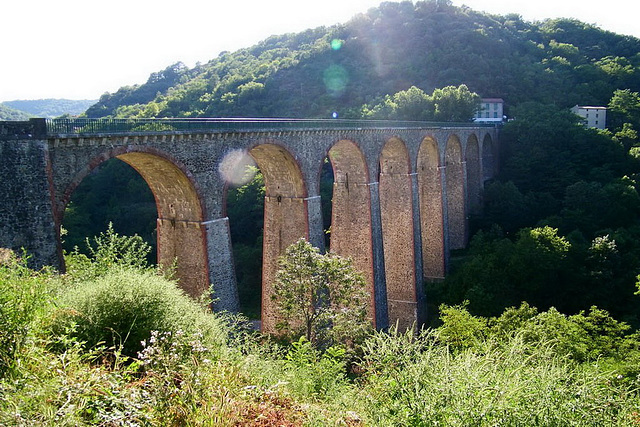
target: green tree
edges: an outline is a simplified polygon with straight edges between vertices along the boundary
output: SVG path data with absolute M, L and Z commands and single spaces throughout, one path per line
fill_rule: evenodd
M 285 253 L 279 260 L 280 268 L 277 273 L 273 288 L 272 298 L 275 303 L 279 320 L 277 328 L 293 338 L 303 336 L 316 346 L 326 347 L 339 343 L 349 344 L 363 337 L 370 327 L 370 321 L 367 317 L 366 309 L 368 298 L 365 282 L 361 274 L 353 268 L 351 260 L 332 253 L 322 254 L 304 239 L 300 239 L 288 247 Z
M 633 92 L 629 89 L 619 89 L 614 92 L 609 104 L 610 116 L 610 126 L 616 129 L 624 130 L 624 124 L 628 123 L 635 129 L 640 129 L 640 94 L 637 92 Z
M 441 89 L 435 89 L 431 97 L 433 103 L 435 108 L 434 116 L 435 120 L 439 121 L 466 122 L 471 120 L 480 106 L 480 99 L 479 95 L 470 91 L 466 85 L 462 84 L 457 87 L 453 86 L 448 86 Z

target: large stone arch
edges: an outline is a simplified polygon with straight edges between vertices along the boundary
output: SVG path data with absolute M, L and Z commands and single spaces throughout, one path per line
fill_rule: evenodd
M 469 212 L 472 214 L 478 214 L 481 209 L 482 197 L 481 199 L 482 186 L 481 168 L 479 146 L 478 140 L 476 134 L 471 134 L 467 141 L 465 160 L 466 158 L 467 195 Z
M 457 135 L 450 135 L 446 144 L 445 156 L 446 196 L 447 220 L 447 228 L 449 247 L 450 250 L 460 249 L 466 246 L 467 223 L 466 219 L 465 186 L 464 168 L 462 154 L 462 145 Z
M 372 240 L 371 205 L 371 198 L 369 184 L 369 174 L 363 153 L 356 144 L 348 140 L 340 140 L 332 146 L 328 153 L 334 175 L 332 202 L 330 250 L 340 255 L 352 258 L 354 267 L 364 275 L 370 296 L 368 314 L 376 325 L 374 281 L 373 245 Z
M 494 152 L 494 145 L 491 136 L 487 133 L 484 137 L 482 144 L 482 178 L 484 182 L 494 177 L 496 173 L 496 164 Z
M 267 141 L 253 147 L 249 152 L 264 176 L 265 186 L 262 289 L 262 330 L 266 332 L 275 332 L 276 314 L 271 298 L 273 282 L 278 268 L 278 257 L 283 254 L 287 247 L 302 237 L 309 239 L 309 232 L 306 197 L 307 193 L 300 167 L 293 156 L 283 147 L 272 141 Z
M 400 328 L 410 327 L 417 319 L 417 302 L 415 268 L 414 238 L 412 185 L 409 154 L 406 145 L 401 139 L 393 137 L 388 140 L 382 150 L 380 158 L 380 202 L 382 226 L 384 255 L 389 325 L 394 325 L 397 321 Z
M 427 280 L 439 280 L 445 277 L 445 259 L 444 226 L 442 188 L 442 181 L 440 165 L 440 156 L 437 141 L 432 137 L 426 137 L 422 142 L 418 152 L 417 165 L 417 171 L 420 211 L 422 242 L 423 270 L 423 277 Z
M 157 226 L 157 255 L 158 263 L 167 267 L 175 266 L 175 272 L 181 288 L 188 294 L 195 298 L 200 297 L 209 287 L 208 257 L 205 230 L 203 222 L 204 214 L 202 201 L 193 179 L 189 175 L 184 166 L 168 155 L 158 150 L 138 149 L 117 149 L 92 160 L 89 165 L 74 178 L 64 194 L 59 214 L 61 218 L 73 192 L 82 179 L 94 168 L 103 162 L 112 158 L 116 158 L 128 164 L 136 170 L 146 182 L 154 196 L 158 213 Z

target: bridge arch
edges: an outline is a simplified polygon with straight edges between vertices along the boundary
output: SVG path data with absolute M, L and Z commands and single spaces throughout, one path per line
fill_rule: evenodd
M 288 246 L 302 237 L 309 239 L 309 228 L 307 212 L 307 190 L 300 166 L 292 154 L 282 145 L 278 141 L 266 140 L 258 143 L 248 150 L 264 177 L 265 185 L 263 251 L 262 284 L 262 305 L 261 310 L 262 330 L 268 332 L 275 332 L 276 318 L 275 308 L 271 299 L 273 284 L 278 267 L 278 257 L 283 254 Z
M 333 169 L 334 178 L 332 198 L 330 250 L 342 256 L 351 257 L 355 268 L 362 273 L 366 281 L 370 297 L 368 313 L 375 325 L 376 318 L 375 305 L 373 250 L 371 212 L 371 198 L 369 184 L 369 173 L 364 155 L 356 143 L 350 140 L 343 139 L 336 142 L 327 153 Z
M 203 224 L 204 210 L 201 197 L 194 180 L 183 165 L 164 152 L 146 147 L 122 147 L 104 153 L 90 161 L 88 165 L 75 176 L 65 191 L 60 208 L 59 218 L 61 218 L 73 192 L 84 178 L 94 169 L 105 161 L 116 158 L 126 163 L 138 172 L 148 185 L 155 199 L 158 216 L 157 223 L 157 258 L 159 264 L 169 267 L 175 264 L 176 274 L 181 288 L 188 294 L 194 297 L 200 297 L 209 287 L 208 258 Z
M 397 137 L 389 138 L 383 148 L 379 159 L 380 169 L 379 185 L 380 189 L 380 208 L 382 224 L 385 269 L 389 325 L 394 325 L 397 321 L 400 328 L 409 328 L 417 319 L 417 302 L 415 268 L 413 209 L 413 199 L 410 160 L 409 152 L 404 141 Z
M 462 153 L 462 145 L 458 136 L 452 133 L 448 138 L 446 143 L 445 158 L 445 177 L 446 181 L 445 186 L 447 217 L 447 230 L 449 246 L 450 250 L 460 249 L 466 246 L 467 223 L 466 218 L 465 185 L 464 169 Z
M 467 194 L 468 212 L 472 214 L 479 214 L 481 207 L 481 195 L 482 187 L 481 164 L 478 139 L 476 135 L 473 134 L 468 137 L 467 141 L 465 157 L 466 162 L 467 182 Z
M 439 149 L 437 140 L 431 136 L 427 136 L 423 140 L 419 148 L 417 160 L 417 171 L 422 243 L 423 269 L 423 277 L 427 280 L 439 280 L 445 277 L 445 250 L 442 181 Z

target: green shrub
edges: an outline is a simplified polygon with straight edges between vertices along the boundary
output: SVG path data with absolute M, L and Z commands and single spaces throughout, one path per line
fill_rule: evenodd
M 117 266 L 138 269 L 151 269 L 147 260 L 151 248 L 139 235 L 129 236 L 122 236 L 115 232 L 111 223 L 109 223 L 107 230 L 99 235 L 93 238 L 93 242 L 87 238 L 85 241 L 89 255 L 82 254 L 77 246 L 71 253 L 65 255 L 65 263 L 68 276 L 75 281 L 84 281 L 95 278 L 107 273 L 110 269 Z
M 50 283 L 54 277 L 47 271 L 36 272 L 28 268 L 25 260 L 17 257 L 10 251 L 5 249 L 0 249 L 0 377 L 15 369 L 19 365 L 20 354 L 32 330 L 33 321 L 50 299 L 51 289 Z
M 346 351 L 341 347 L 330 347 L 322 352 L 314 348 L 311 342 L 307 341 L 305 337 L 301 337 L 296 341 L 292 342 L 290 348 L 285 357 L 285 377 L 288 383 L 288 389 L 301 398 L 316 400 L 335 400 L 346 383 Z
M 77 339 L 86 343 L 89 348 L 102 344 L 120 351 L 127 356 L 136 356 L 142 349 L 141 341 L 149 339 L 152 331 L 176 331 L 181 330 L 186 333 L 202 332 L 204 341 L 221 342 L 224 338 L 223 328 L 215 316 L 205 310 L 181 291 L 175 283 L 151 271 L 147 271 L 116 267 L 96 279 L 82 282 L 62 296 L 62 306 L 58 312 L 57 320 L 54 324 L 54 329 L 60 333 L 66 329 Z
M 487 333 L 487 322 L 485 318 L 474 316 L 470 314 L 466 308 L 467 303 L 460 306 L 451 306 L 441 305 L 439 309 L 440 311 L 440 319 L 443 323 L 437 330 L 437 334 L 439 341 L 443 344 L 448 346 L 453 350 L 461 350 L 474 347 L 486 337 Z

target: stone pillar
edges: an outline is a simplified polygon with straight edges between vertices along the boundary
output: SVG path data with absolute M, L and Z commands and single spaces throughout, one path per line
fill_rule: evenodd
M 444 279 L 445 275 L 449 268 L 450 251 L 451 251 L 449 227 L 449 213 L 447 208 L 448 202 L 447 188 L 448 188 L 446 176 L 447 176 L 447 170 L 446 166 L 440 166 L 438 169 L 440 175 L 441 193 L 439 196 L 441 198 L 442 216 L 442 230 L 443 252 L 443 269 L 442 279 Z M 435 275 L 433 279 L 438 279 Z
M 378 330 L 387 329 L 389 325 L 387 296 L 385 266 L 381 211 L 379 188 L 379 182 L 374 182 L 369 184 L 371 204 L 372 254 L 374 274 L 375 325 Z
M 426 305 L 426 296 L 424 288 L 424 270 L 422 250 L 421 231 L 420 208 L 418 177 L 418 173 L 411 173 L 412 204 L 413 227 L 414 235 L 414 241 L 415 277 L 415 290 L 417 306 L 417 315 L 416 319 L 418 326 L 424 324 L 427 318 Z
M 419 177 L 421 235 L 422 239 L 423 277 L 430 281 L 443 279 L 445 275 L 445 244 L 442 178 L 444 174 L 444 167 L 440 167 L 435 164 L 421 169 Z
M 175 276 L 179 279 L 178 284 L 187 294 L 197 299 L 208 291 L 209 285 L 208 263 L 206 257 L 205 227 L 202 222 L 183 220 L 157 218 L 158 263 L 167 267 L 175 267 Z
M 309 241 L 313 246 L 318 248 L 322 254 L 325 252 L 325 245 L 323 221 L 321 196 L 317 195 L 306 198 L 306 202 L 308 211 L 309 237 Z
M 448 226 L 449 250 L 461 249 L 466 246 L 467 225 L 464 180 L 464 165 L 460 157 L 460 151 L 451 150 L 451 156 L 448 148 L 447 150 L 446 181 L 446 185 L 445 189 L 446 193 Z
M 375 281 L 372 242 L 371 210 L 370 201 L 371 197 L 370 186 L 365 182 L 358 182 L 348 174 L 336 173 L 336 178 L 333 185 L 333 190 L 331 232 L 331 251 L 339 255 L 352 258 L 354 268 L 362 274 L 367 284 L 370 297 L 370 304 L 367 311 L 375 326 L 377 326 L 376 316 Z
M 275 332 L 276 318 L 275 308 L 271 299 L 273 285 L 278 267 L 278 257 L 284 253 L 287 247 L 301 238 L 308 238 L 308 221 L 307 198 L 297 197 L 272 196 L 265 196 L 264 211 L 263 269 L 262 288 L 262 331 L 271 333 Z
M 412 326 L 417 320 L 416 272 L 414 251 L 413 204 L 412 180 L 410 175 L 406 173 L 389 173 L 381 172 L 380 177 L 380 198 L 384 252 L 389 325 L 393 327 L 397 322 L 399 328 L 404 330 Z
M 62 253 L 58 236 L 59 226 L 54 211 L 51 171 L 47 140 L 43 138 L 31 139 L 37 137 L 30 128 L 31 122 L 16 122 L 8 124 L 4 122 L 0 127 L 0 246 L 14 250 L 20 254 L 23 248 L 30 257 L 29 265 L 34 268 L 50 265 L 59 268 L 63 268 Z M 25 131 L 17 134 L 10 129 L 21 123 L 25 126 Z
M 213 299 L 214 297 L 213 309 L 217 311 L 225 311 L 235 312 L 239 311 L 239 300 L 234 265 L 229 225 L 229 219 L 226 217 L 207 221 L 202 223 L 205 231 L 207 246 L 209 281 L 213 287 Z

